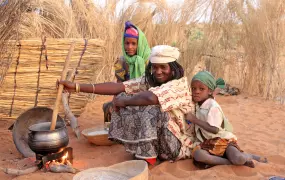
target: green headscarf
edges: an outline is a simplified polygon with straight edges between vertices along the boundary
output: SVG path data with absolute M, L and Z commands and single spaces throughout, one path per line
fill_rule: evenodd
M 197 73 L 192 79 L 192 81 L 195 80 L 197 80 L 201 82 L 206 85 L 206 86 L 210 88 L 208 89 L 214 90 L 218 87 L 222 89 L 225 87 L 225 82 L 222 78 L 218 78 L 216 81 L 215 79 L 211 73 L 207 71 L 201 71 Z
M 145 72 L 146 64 L 150 55 L 151 51 L 144 33 L 137 27 L 135 28 L 137 29 L 139 34 L 138 41 L 137 54 L 131 57 L 126 54 L 124 47 L 124 36 L 123 34 L 122 45 L 123 51 L 123 55 L 126 60 L 127 64 L 129 65 L 130 79 L 141 77 Z
M 192 81 L 195 80 L 197 80 L 201 82 L 206 85 L 209 89 L 213 90 L 217 87 L 222 88 L 222 90 L 225 86 L 225 82 L 222 78 L 218 78 L 216 81 L 213 76 L 210 72 L 206 71 L 200 71 L 202 72 L 198 72 L 193 78 Z M 224 128 L 226 131 L 233 132 L 233 127 L 229 121 L 225 116 L 222 110 L 220 108 L 223 117 L 224 127 Z

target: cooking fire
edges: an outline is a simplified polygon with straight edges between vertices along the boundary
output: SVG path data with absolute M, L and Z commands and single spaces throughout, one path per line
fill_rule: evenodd
M 71 147 L 68 147 L 64 148 L 60 151 L 56 153 L 54 153 L 48 154 L 44 156 L 39 154 L 36 155 L 36 162 L 37 166 L 41 169 L 44 169 L 45 171 L 58 172 L 66 172 L 75 173 L 76 171 L 77 170 L 72 167 L 73 159 L 73 150 Z

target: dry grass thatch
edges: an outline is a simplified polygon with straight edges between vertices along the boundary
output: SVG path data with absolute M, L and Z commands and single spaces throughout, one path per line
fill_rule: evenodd
M 8 72 L 7 72 L 3 86 L 0 90 L 0 116 L 9 117 L 17 117 L 26 110 L 38 106 L 53 107 L 57 92 L 55 85 L 56 80 L 60 79 L 61 73 L 69 47 L 72 41 L 75 42 L 75 48 L 70 63 L 69 69 L 76 69 L 75 81 L 85 83 L 94 83 L 94 74 L 98 74 L 102 69 L 104 65 L 104 41 L 96 39 L 89 39 L 88 41 L 83 39 L 54 39 L 49 38 L 45 39 L 40 39 L 20 40 L 17 45 L 17 49 Z M 87 94 L 79 93 L 80 94 L 72 93 L 69 100 L 71 109 L 75 115 L 79 115 L 82 109 L 85 105 L 88 99 Z M 59 111 L 63 114 L 63 108 Z
M 0 0 L 0 86 L 4 78 L 6 72 L 11 62 L 3 60 L 3 56 L 7 55 L 8 54 L 13 50 L 8 48 L 12 46 L 7 47 L 6 44 L 7 40 L 14 39 L 18 39 L 19 26 L 21 18 L 21 14 L 24 12 L 28 2 L 27 0 L 18 1 Z

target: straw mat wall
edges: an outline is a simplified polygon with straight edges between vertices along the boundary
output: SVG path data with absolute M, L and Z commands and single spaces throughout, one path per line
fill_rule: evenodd
M 57 91 L 55 86 L 56 80 L 60 78 L 68 50 L 72 41 L 75 41 L 75 48 L 70 63 L 69 70 L 76 69 L 78 73 L 75 76 L 75 81 L 78 82 L 88 83 L 93 82 L 94 76 L 99 73 L 103 66 L 104 62 L 103 53 L 105 52 L 104 47 L 104 41 L 96 39 L 91 39 L 87 40 L 83 39 L 54 39 L 44 38 L 42 39 L 34 39 L 22 40 L 16 43 L 16 47 L 12 56 L 8 54 L 6 58 L 11 64 L 3 82 L 0 86 L 0 119 L 15 119 L 22 113 L 28 109 L 37 106 L 43 106 L 53 108 L 55 101 Z M 75 115 L 79 115 L 82 109 L 85 105 L 87 101 L 87 94 L 81 93 L 77 94 L 73 92 L 70 97 L 70 108 Z M 63 116 L 63 108 L 60 107 L 59 113 Z

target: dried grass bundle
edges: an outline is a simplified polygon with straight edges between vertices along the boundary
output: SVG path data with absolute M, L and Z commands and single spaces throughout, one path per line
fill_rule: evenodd
M 3 57 L 8 57 L 11 53 L 12 49 L 8 48 L 12 46 L 7 46 L 7 41 L 11 39 L 17 39 L 18 37 L 18 31 L 22 12 L 26 10 L 27 6 L 28 0 L 17 1 L 15 0 L 10 1 L 8 0 L 0 0 L 0 88 L 4 78 L 6 72 L 9 67 L 10 63 L 10 58 L 7 59 Z

